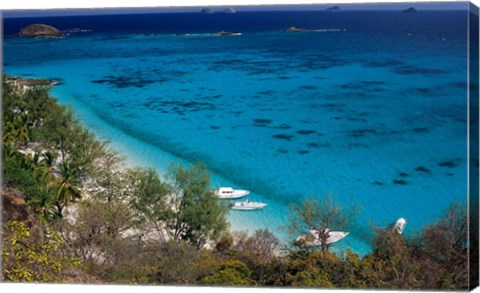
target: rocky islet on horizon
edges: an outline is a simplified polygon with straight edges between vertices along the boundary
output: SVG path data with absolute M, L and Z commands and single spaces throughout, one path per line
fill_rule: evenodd
M 414 7 L 410 7 L 407 9 L 403 10 L 404 13 L 416 13 L 417 11 Z
M 50 25 L 38 23 L 36 24 L 32 24 L 28 25 L 20 30 L 21 31 L 15 35 L 19 37 L 29 38 L 33 38 L 54 39 L 63 38 L 73 33 L 81 33 L 88 32 L 91 30 L 76 28 L 61 30 L 57 28 Z

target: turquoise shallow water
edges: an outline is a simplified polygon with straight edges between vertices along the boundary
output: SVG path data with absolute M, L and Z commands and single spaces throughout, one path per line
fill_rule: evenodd
M 187 36 L 170 33 L 147 35 L 137 32 L 108 31 L 77 35 L 59 40 L 34 40 L 10 38 L 5 39 L 5 72 L 10 75 L 57 78 L 63 81 L 51 91 L 64 104 L 70 103 L 81 121 L 102 139 L 111 141 L 113 147 L 126 154 L 128 165 L 151 166 L 162 172 L 172 162 L 205 162 L 213 173 L 213 187 L 230 186 L 252 190 L 249 199 L 266 202 L 269 206 L 262 211 L 248 212 L 231 211 L 229 219 L 234 230 L 270 229 L 286 242 L 292 239 L 281 228 L 288 224 L 289 206 L 309 197 L 321 199 L 328 193 L 344 206 L 359 204 L 362 210 L 350 235 L 335 246 L 338 251 L 348 247 L 362 255 L 370 250 L 371 227 L 388 225 L 400 217 L 408 218 L 407 235 L 436 219 L 454 201 L 465 201 L 467 189 L 467 131 L 466 58 L 465 15 L 452 11 L 447 21 L 434 13 L 418 18 L 395 15 L 389 18 L 359 13 L 335 23 L 335 16 L 328 15 L 330 28 L 348 28 L 344 33 L 290 33 L 272 27 L 246 27 L 241 36 L 224 37 L 201 34 Z M 310 28 L 322 25 L 321 16 L 310 19 Z M 255 15 L 274 20 L 286 15 Z M 302 15 L 289 15 L 294 20 Z

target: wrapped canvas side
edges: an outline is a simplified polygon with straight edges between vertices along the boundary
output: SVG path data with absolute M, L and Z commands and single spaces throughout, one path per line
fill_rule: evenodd
M 479 285 L 479 8 L 470 3 L 469 16 L 469 84 L 469 140 L 469 155 L 470 159 L 469 170 L 469 206 L 470 220 L 469 224 L 470 238 L 470 261 L 469 265 L 470 283 L 470 291 Z

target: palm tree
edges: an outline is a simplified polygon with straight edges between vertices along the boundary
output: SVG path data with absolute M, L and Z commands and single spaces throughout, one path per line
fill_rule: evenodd
M 30 137 L 29 124 L 30 124 L 28 115 L 22 115 L 19 117 L 14 118 L 16 141 L 18 143 L 21 145 L 25 145 L 30 141 Z
M 48 185 L 51 185 L 55 178 L 54 174 L 55 170 L 55 164 L 57 157 L 56 153 L 50 152 L 45 152 L 38 155 L 41 156 L 42 160 L 38 160 L 36 165 L 36 169 L 34 171 L 36 179 L 37 178 Z
M 25 170 L 28 170 L 33 171 L 35 168 L 35 157 L 28 153 L 20 156 L 20 167 Z
M 16 145 L 13 143 L 9 141 L 4 140 L 3 143 L 3 159 L 6 160 L 11 159 L 19 155 L 18 149 Z
M 9 111 L 5 111 L 4 116 L 3 131 L 3 135 L 2 137 L 4 142 L 6 141 L 8 142 L 15 143 L 16 136 L 15 125 L 14 120 L 15 122 L 15 115 L 13 115 L 13 113 Z
M 52 221 L 58 215 L 55 211 L 55 204 L 53 201 L 53 191 L 47 188 L 43 188 L 32 198 L 27 202 L 36 212 L 41 222 L 44 223 Z
M 76 171 L 71 165 L 65 161 L 63 161 L 60 166 L 58 174 L 59 175 L 56 186 L 55 204 L 57 208 L 57 215 L 61 218 L 63 215 L 63 211 L 64 207 L 68 206 L 71 202 L 75 202 L 75 200 L 81 198 L 81 184 Z

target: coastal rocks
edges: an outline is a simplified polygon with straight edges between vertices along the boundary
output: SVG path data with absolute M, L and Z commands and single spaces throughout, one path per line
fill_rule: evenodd
M 22 78 L 15 76 L 6 76 L 6 82 L 10 84 L 21 92 L 24 92 L 31 89 L 41 87 L 49 87 L 55 85 L 59 83 L 59 81 L 54 79 L 40 79 Z
M 62 38 L 64 35 L 64 33 L 58 29 L 52 26 L 44 24 L 32 24 L 27 26 L 20 30 L 20 31 L 17 36 L 23 37 L 44 38 Z
M 2 199 L 0 202 L 2 202 L 2 217 L 3 223 L 11 221 L 18 221 L 24 223 L 26 227 L 28 227 L 32 237 L 34 239 L 40 243 L 43 243 L 45 235 L 45 232 L 40 222 L 35 216 L 34 211 L 26 204 L 20 191 L 12 188 L 6 188 L 2 189 Z
M 21 244 L 34 245 L 38 247 L 44 245 L 48 230 L 41 222 L 36 215 L 35 211 L 27 204 L 23 198 L 24 196 L 20 191 L 14 188 L 4 187 L 2 190 L 2 194 L 0 202 L 2 209 L 2 222 L 5 223 L 14 221 L 23 223 L 28 230 L 29 234 L 27 241 Z M 65 267 L 61 273 L 64 281 L 68 283 L 99 283 L 95 278 L 83 272 L 81 269 L 72 267 Z

